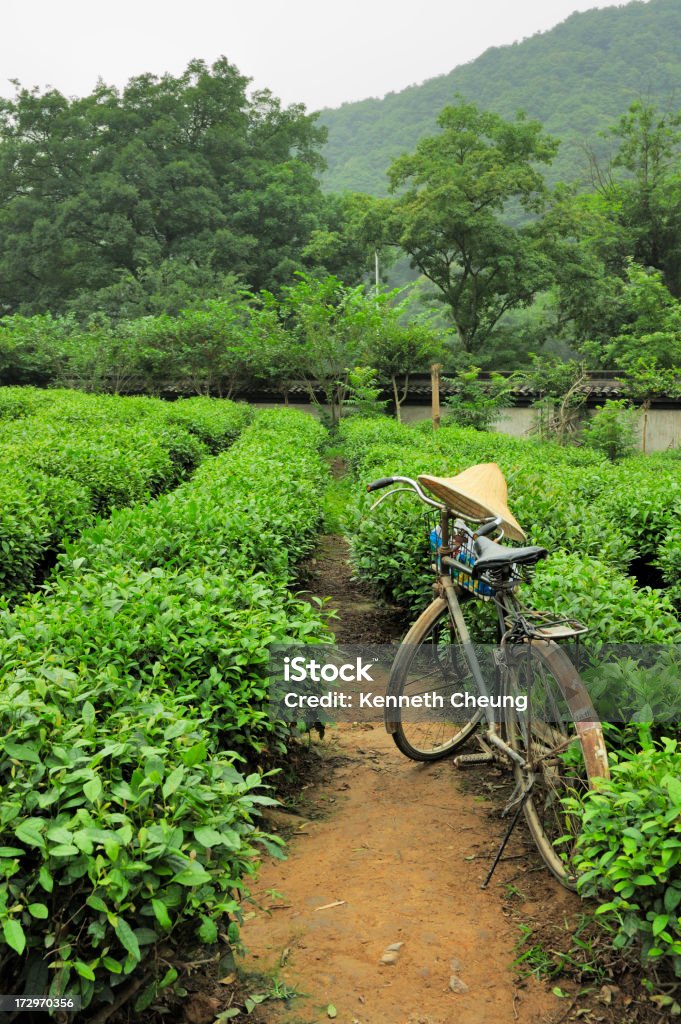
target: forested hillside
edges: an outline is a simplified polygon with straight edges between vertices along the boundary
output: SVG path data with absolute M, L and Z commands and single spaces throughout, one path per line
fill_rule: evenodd
M 321 121 L 330 131 L 324 154 L 329 166 L 323 184 L 330 191 L 353 190 L 385 195 L 388 185 L 386 171 L 393 157 L 413 148 L 418 139 L 434 130 L 437 113 L 459 93 L 480 106 L 510 117 L 519 108 L 542 122 L 546 130 L 562 139 L 562 147 L 548 174 L 549 179 L 572 181 L 588 172 L 584 143 L 592 144 L 602 152 L 606 143 L 598 137 L 636 98 L 655 103 L 662 109 L 677 109 L 681 104 L 681 4 L 676 0 L 651 0 L 575 14 L 547 33 L 538 34 L 517 44 L 488 50 L 477 59 L 448 73 L 381 99 L 369 99 L 322 112 Z

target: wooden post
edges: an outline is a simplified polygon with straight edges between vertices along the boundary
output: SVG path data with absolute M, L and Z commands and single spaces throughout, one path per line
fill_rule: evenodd
M 430 366 L 431 374 L 432 406 L 432 421 L 433 429 L 440 428 L 440 372 L 442 368 L 442 364 L 436 363 Z

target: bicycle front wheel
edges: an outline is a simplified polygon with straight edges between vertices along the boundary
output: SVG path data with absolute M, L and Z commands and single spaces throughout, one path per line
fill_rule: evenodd
M 401 752 L 413 760 L 425 762 L 438 760 L 449 755 L 459 748 L 474 732 L 481 718 L 480 711 L 474 713 L 453 709 L 450 698 L 454 692 L 472 688 L 472 674 L 446 601 L 440 597 L 433 601 L 412 626 L 399 647 L 391 670 L 387 693 L 395 706 L 386 706 L 385 724 Z M 414 705 L 420 701 L 422 707 L 414 710 Z
M 594 786 L 596 779 L 609 777 L 607 754 L 602 728 L 585 687 L 565 651 L 552 641 L 534 640 L 516 647 L 511 668 L 507 672 L 507 690 L 512 692 L 514 701 L 506 706 L 505 713 L 508 744 L 526 760 L 525 766 L 514 762 L 514 772 L 520 795 L 529 792 L 524 805 L 525 818 L 540 855 L 551 872 L 567 888 L 574 889 L 576 885 L 575 859 L 577 838 L 581 829 L 581 816 L 578 809 L 585 792 Z M 521 696 L 528 698 L 526 710 L 518 710 Z M 576 801 L 566 805 L 563 800 L 570 796 Z

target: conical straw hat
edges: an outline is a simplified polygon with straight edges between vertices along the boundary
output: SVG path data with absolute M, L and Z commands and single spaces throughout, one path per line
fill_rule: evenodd
M 525 536 L 522 529 L 507 506 L 507 483 L 497 463 L 486 463 L 472 466 L 452 478 L 441 478 L 423 474 L 418 477 L 419 482 L 453 510 L 476 519 L 482 519 L 497 516 L 501 517 L 506 537 L 516 540 L 524 540 Z

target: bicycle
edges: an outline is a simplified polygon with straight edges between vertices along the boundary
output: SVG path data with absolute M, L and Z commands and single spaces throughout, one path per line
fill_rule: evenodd
M 515 787 L 502 814 L 515 813 L 483 887 L 488 883 L 522 811 L 544 864 L 563 885 L 574 890 L 577 881 L 573 861 L 580 823 L 578 814 L 566 810 L 561 798 L 582 793 L 609 774 L 607 753 L 601 725 L 576 668 L 557 640 L 580 639 L 588 627 L 568 617 L 558 618 L 524 607 L 516 591 L 548 551 L 540 546 L 512 547 L 498 543 L 504 536 L 501 516 L 476 519 L 426 495 L 417 481 L 396 475 L 375 481 L 367 487 L 370 492 L 396 484 L 401 485 L 381 497 L 372 508 L 399 491 L 411 489 L 429 508 L 426 519 L 436 577 L 433 600 L 413 624 L 399 646 L 389 676 L 384 724 L 401 752 L 415 761 L 431 762 L 454 754 L 475 735 L 481 751 L 455 757 L 457 767 L 496 762 L 513 768 Z M 493 607 L 493 632 L 489 649 L 480 644 L 480 603 Z M 476 709 L 469 711 L 452 698 L 476 690 Z M 393 712 L 411 703 L 430 710 L 416 715 Z M 486 680 L 481 663 L 484 653 L 491 653 Z

